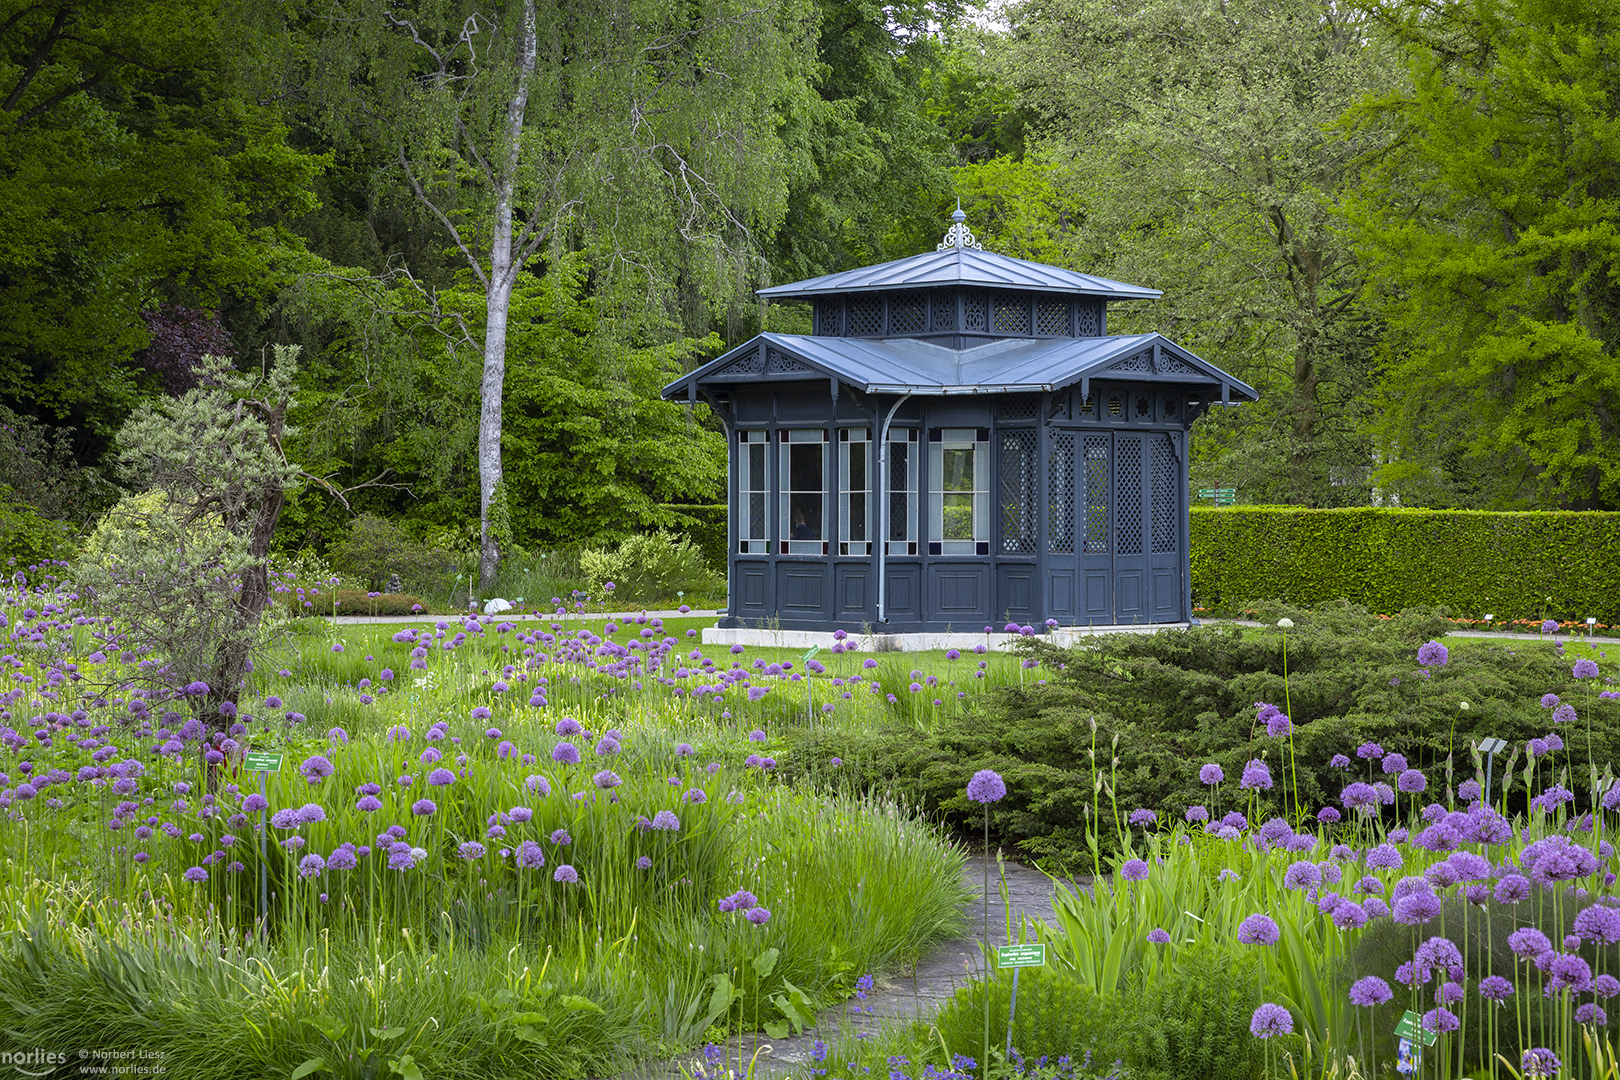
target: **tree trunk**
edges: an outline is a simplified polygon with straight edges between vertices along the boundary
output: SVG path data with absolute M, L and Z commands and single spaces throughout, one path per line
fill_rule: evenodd
M 494 587 L 505 537 L 496 535 L 491 512 L 497 509 L 502 475 L 502 414 L 509 305 L 516 274 L 522 270 L 522 258 L 513 251 L 513 201 L 530 80 L 535 68 L 537 52 L 535 0 L 525 0 L 523 11 L 524 24 L 516 83 L 508 107 L 496 185 L 494 219 L 491 240 L 491 271 L 486 282 L 486 320 L 478 443 L 480 478 L 480 537 L 479 588 L 487 591 Z M 498 524 L 506 528 L 506 515 L 502 504 Z

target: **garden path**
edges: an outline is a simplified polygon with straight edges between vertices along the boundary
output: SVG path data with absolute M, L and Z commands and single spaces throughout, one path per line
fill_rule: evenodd
M 981 974 L 982 906 L 986 855 L 970 854 L 964 872 L 975 898 L 970 904 L 968 934 L 937 944 L 910 972 L 886 977 L 861 1001 L 854 998 L 820 1012 L 815 1027 L 803 1034 L 775 1041 L 757 1033 L 730 1039 L 724 1049 L 730 1062 L 743 1061 L 740 1077 L 758 1052 L 752 1074 L 763 1080 L 805 1075 L 813 1043 L 820 1038 L 831 1044 L 841 1036 L 877 1033 L 885 1024 L 932 1017 L 957 989 Z M 1055 891 L 1051 878 L 1035 869 L 1011 862 L 1004 863 L 1007 903 L 1002 901 L 994 854 L 989 856 L 989 934 L 992 944 L 1006 944 L 1009 907 L 1016 936 L 1020 917 L 1052 920 Z M 687 1057 L 644 1064 L 623 1080 L 671 1080 L 681 1075 L 680 1067 L 692 1059 Z M 1089 878 L 1066 882 L 1072 888 L 1089 886 Z

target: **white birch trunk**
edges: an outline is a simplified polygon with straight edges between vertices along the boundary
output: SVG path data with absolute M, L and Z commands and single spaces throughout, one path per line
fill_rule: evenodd
M 535 0 L 524 0 L 521 51 L 517 81 L 509 104 L 497 168 L 493 230 L 491 241 L 491 271 L 486 281 L 486 320 L 478 445 L 481 534 L 479 584 L 481 589 L 493 588 L 501 556 L 499 540 L 491 531 L 491 512 L 503 474 L 501 443 L 503 400 L 509 306 L 516 275 L 522 269 L 522 258 L 513 251 L 513 202 L 530 81 L 537 61 Z

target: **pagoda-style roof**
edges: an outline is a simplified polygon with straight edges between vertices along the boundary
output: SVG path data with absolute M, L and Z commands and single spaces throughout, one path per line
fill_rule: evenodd
M 871 339 L 763 333 L 663 388 L 665 399 L 695 398 L 699 386 L 716 388 L 770 382 L 831 378 L 862 392 L 876 394 L 961 395 L 1048 392 L 1096 378 L 1207 387 L 1222 400 L 1257 400 L 1257 391 L 1157 333 L 1080 338 L 1009 338 L 959 350 L 908 338 Z
M 772 299 L 797 299 L 825 295 L 919 288 L 962 286 L 1095 296 L 1113 300 L 1158 299 L 1160 291 L 1048 265 L 983 251 L 963 224 L 963 214 L 959 208 L 953 216 L 956 223 L 936 250 L 893 261 L 758 290 L 760 296 Z

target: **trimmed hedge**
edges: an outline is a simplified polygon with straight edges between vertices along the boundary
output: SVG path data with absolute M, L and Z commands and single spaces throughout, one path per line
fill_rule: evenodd
M 709 568 L 723 574 L 727 571 L 728 533 L 728 508 L 725 503 L 713 504 L 660 504 L 660 509 L 671 513 L 670 526 L 674 531 L 688 535 L 700 551 Z
M 1212 611 L 1266 598 L 1304 607 L 1341 599 L 1386 614 L 1417 606 L 1444 607 L 1460 615 L 1493 614 L 1497 620 L 1554 618 L 1563 621 L 1596 617 L 1602 624 L 1620 623 L 1620 512 L 1501 512 L 1375 508 L 1311 509 L 1259 506 L 1191 509 L 1191 581 L 1194 604 Z

